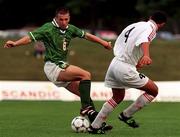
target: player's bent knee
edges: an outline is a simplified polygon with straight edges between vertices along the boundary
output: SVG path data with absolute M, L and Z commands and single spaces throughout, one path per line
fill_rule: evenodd
M 150 90 L 150 94 L 155 97 L 158 95 L 158 86 L 154 84 Z
M 88 76 L 90 80 L 91 78 L 91 73 L 89 72 L 87 72 L 87 76 Z
M 83 79 L 86 80 L 91 80 L 91 73 L 87 71 L 86 71 L 83 76 Z
M 146 91 L 145 92 L 153 96 L 154 97 L 156 97 L 158 94 L 158 86 L 152 81 L 150 81 L 143 87 L 139 89 Z

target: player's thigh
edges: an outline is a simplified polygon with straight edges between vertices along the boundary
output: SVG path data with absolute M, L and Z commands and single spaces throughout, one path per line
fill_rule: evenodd
M 134 88 L 138 88 L 142 87 L 147 83 L 149 78 L 143 74 L 139 73 L 134 66 L 131 65 L 120 61 L 115 60 L 110 66 L 107 72 L 106 78 L 105 79 L 105 83 L 108 87 L 115 88 L 121 88 L 119 89 L 125 88 L 129 88 L 127 87 Z
M 85 79 L 87 80 L 89 79 L 90 81 L 91 77 L 91 74 L 87 71 L 79 67 L 73 65 L 69 65 L 65 70 L 66 71 L 61 71 L 59 76 L 58 79 L 58 80 L 65 81 L 81 80 Z
M 158 93 L 158 86 L 154 83 L 155 82 L 149 79 L 148 81 L 143 87 L 139 88 L 139 89 L 144 91 L 153 96 L 156 97 Z
M 48 79 L 56 85 L 56 86 L 61 87 L 67 87 L 65 86 L 69 85 L 70 82 L 66 81 L 59 81 L 58 78 L 60 74 L 60 72 L 65 71 L 65 70 L 61 68 L 57 65 L 54 63 L 50 62 L 46 62 L 44 66 L 44 71 Z
M 109 67 L 106 74 L 105 79 L 105 86 L 110 87 L 108 88 L 113 88 L 117 89 L 118 88 L 124 88 L 123 79 L 124 72 L 126 71 L 126 67 L 120 62 L 115 58 L 114 58 L 109 66 Z
M 127 68 L 125 72 L 124 71 L 123 81 L 125 86 L 132 88 L 140 88 L 147 84 L 149 79 L 146 75 L 143 74 L 138 72 L 135 67 L 130 67 L 132 66 L 128 67 Z
M 45 63 L 44 67 L 44 71 L 48 79 L 52 82 L 56 82 L 59 75 L 61 71 L 63 71 L 65 70 L 61 68 L 57 65 L 56 64 L 49 61 Z

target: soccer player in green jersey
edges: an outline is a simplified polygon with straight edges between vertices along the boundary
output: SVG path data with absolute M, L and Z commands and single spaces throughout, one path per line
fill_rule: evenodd
M 52 82 L 59 87 L 63 87 L 76 95 L 80 96 L 82 106 L 80 112 L 81 115 L 87 115 L 92 122 L 97 114 L 93 102 L 90 97 L 91 77 L 91 73 L 79 67 L 67 63 L 67 59 L 68 51 L 69 44 L 72 39 L 76 37 L 83 38 L 87 40 L 95 42 L 100 44 L 108 50 L 112 49 L 111 43 L 104 40 L 96 36 L 86 32 L 73 25 L 69 24 L 70 18 L 70 11 L 66 8 L 57 8 L 56 12 L 52 22 L 48 22 L 33 31 L 28 33 L 28 35 L 23 37 L 16 41 L 9 40 L 5 43 L 4 48 L 9 48 L 18 46 L 25 45 L 32 42 L 41 41 L 43 42 L 46 49 L 45 54 L 45 60 L 44 71 L 48 79 Z

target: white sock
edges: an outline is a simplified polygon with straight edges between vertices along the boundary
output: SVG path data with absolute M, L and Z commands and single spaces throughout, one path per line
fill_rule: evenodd
M 95 119 L 91 125 L 93 128 L 99 128 L 103 125 L 101 124 L 106 121 L 107 117 L 114 109 L 117 105 L 117 103 L 112 99 L 110 99 L 110 100 L 104 103 L 100 111 Z
M 155 97 L 153 97 L 153 96 L 146 93 L 145 93 L 141 95 L 140 95 L 135 102 L 128 107 L 128 108 L 123 111 L 123 113 L 126 117 L 130 117 L 136 112 L 143 108 L 145 106 L 149 104 Z

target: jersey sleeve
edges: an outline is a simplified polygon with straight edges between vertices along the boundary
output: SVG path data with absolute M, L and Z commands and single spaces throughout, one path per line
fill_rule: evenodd
M 28 34 L 30 37 L 32 41 L 41 41 L 43 38 L 45 33 L 46 27 L 47 29 L 46 25 L 44 25 L 38 28 L 33 31 L 29 32 Z
M 72 26 L 73 30 L 73 37 L 75 37 L 84 38 L 85 34 L 84 30 L 81 29 L 75 26 Z
M 134 44 L 137 46 L 138 46 L 143 43 L 146 42 L 150 42 L 155 38 L 156 34 L 156 33 L 153 29 L 149 28 L 145 30 L 138 36 L 136 43 Z

